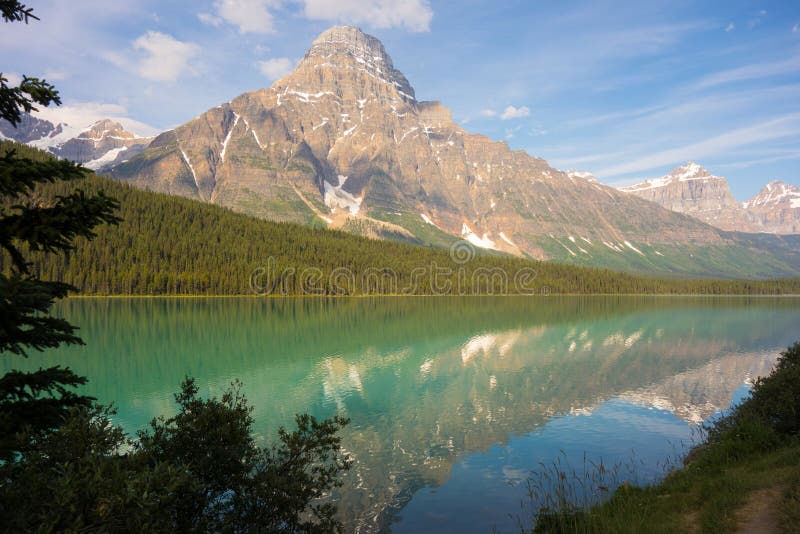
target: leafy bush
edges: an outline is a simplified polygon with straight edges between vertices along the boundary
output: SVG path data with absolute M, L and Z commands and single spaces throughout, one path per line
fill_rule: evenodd
M 800 343 L 796 343 L 781 354 L 774 371 L 768 377 L 760 378 L 754 383 L 752 399 L 743 406 L 743 413 L 751 412 L 781 435 L 787 436 L 800 434 Z
M 338 417 L 320 422 L 308 415 L 297 416 L 297 431 L 279 430 L 279 442 L 265 449 L 257 446 L 251 434 L 251 408 L 236 382 L 221 398 L 201 399 L 194 381 L 188 378 L 175 398 L 180 410 L 174 417 L 154 419 L 136 442 L 127 439 L 121 429 L 111 423 L 112 410 L 98 406 L 74 409 L 60 428 L 38 439 L 24 440 L 29 444 L 18 461 L 0 466 L 0 512 L 4 531 L 23 532 L 79 531 L 142 532 L 202 531 L 229 532 L 335 532 L 341 529 L 332 503 L 319 500 L 340 484 L 339 475 L 349 467 L 351 462 L 340 453 L 338 432 L 348 421 Z
M 800 341 L 782 352 L 772 373 L 766 377 L 760 377 L 754 383 L 750 397 L 737 407 L 728 415 L 715 423 L 709 430 L 709 443 L 719 443 L 726 442 L 729 446 L 738 439 L 755 452 L 764 447 L 777 445 L 780 439 L 800 435 Z

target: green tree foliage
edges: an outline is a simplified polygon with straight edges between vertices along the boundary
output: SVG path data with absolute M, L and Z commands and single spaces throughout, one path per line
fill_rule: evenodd
M 174 417 L 157 419 L 132 442 L 109 419 L 114 412 L 92 404 L 92 399 L 72 391 L 87 380 L 60 366 L 31 372 L 11 371 L 0 379 L 0 530 L 5 532 L 100 531 L 147 532 L 202 531 L 249 532 L 256 531 L 331 532 L 340 530 L 333 504 L 316 501 L 339 484 L 338 475 L 350 465 L 340 454 L 338 431 L 348 421 L 338 417 L 320 422 L 307 415 L 297 417 L 297 431 L 280 430 L 278 443 L 267 449 L 259 449 L 251 435 L 251 409 L 236 385 L 220 399 L 200 400 L 193 381 L 187 379 L 176 398 L 180 412 Z M 48 315 L 53 302 L 78 288 L 62 281 L 48 281 L 28 259 L 34 255 L 38 264 L 56 256 L 68 262 L 78 243 L 86 244 L 96 236 L 95 227 L 120 223 L 118 202 L 86 179 L 88 171 L 79 165 L 54 159 L 16 145 L 0 153 L 0 353 L 26 357 L 28 349 L 40 350 L 81 342 L 70 323 Z M 19 87 L 10 87 L 0 74 L 0 117 L 16 126 L 22 113 L 36 110 L 35 105 L 61 104 L 56 91 L 47 81 L 25 77 Z M 7 23 L 36 19 L 28 8 L 15 0 L 0 0 L 0 12 Z
M 102 223 L 115 223 L 119 220 L 114 213 L 119 204 L 99 191 L 89 195 L 77 187 L 68 194 L 56 196 L 44 202 L 33 194 L 41 184 L 73 183 L 84 178 L 87 170 L 71 162 L 52 159 L 30 159 L 10 150 L 0 156 L 0 247 L 8 260 L 6 267 L 0 275 L 0 352 L 26 357 L 28 349 L 40 350 L 82 342 L 75 334 L 75 327 L 63 320 L 49 315 L 49 310 L 55 300 L 66 296 L 75 287 L 58 281 L 45 281 L 33 272 L 24 252 L 35 251 L 44 254 L 67 253 L 73 250 L 75 238 L 91 239 L 94 235 L 93 228 Z M 43 432 L 57 425 L 69 408 L 88 405 L 92 399 L 74 393 L 72 389 L 86 381 L 68 369 L 55 367 L 30 373 L 12 371 L 0 379 L 0 461 L 12 459 L 19 450 L 18 437 L 27 426 L 32 432 Z M 0 118 L 17 125 L 22 113 L 36 110 L 36 105 L 61 104 L 57 91 L 45 81 L 25 76 L 19 87 L 9 87 L 7 79 L 0 75 Z M 0 0 L 0 11 L 5 22 L 27 22 L 34 17 L 31 9 L 15 0 Z
M 188 378 L 175 398 L 179 409 L 175 417 L 155 419 L 135 442 L 127 439 L 121 429 L 111 423 L 112 410 L 99 407 L 73 410 L 61 428 L 30 444 L 23 461 L 7 465 L 0 470 L 5 483 L 0 485 L 0 513 L 4 530 L 18 532 L 48 531 L 167 532 L 340 532 L 333 504 L 318 499 L 339 485 L 339 475 L 350 467 L 350 461 L 341 455 L 336 433 L 348 421 L 339 417 L 321 422 L 309 416 L 297 416 L 298 429 L 291 433 L 281 428 L 278 443 L 261 449 L 251 436 L 251 409 L 236 383 L 219 398 L 201 399 L 194 381 Z
M 765 377 L 760 377 L 754 382 L 750 397 L 737 407 L 732 412 L 715 423 L 709 430 L 709 443 L 732 457 L 736 457 L 774 447 L 789 439 L 797 439 L 800 435 L 800 341 L 782 353 L 772 373 Z

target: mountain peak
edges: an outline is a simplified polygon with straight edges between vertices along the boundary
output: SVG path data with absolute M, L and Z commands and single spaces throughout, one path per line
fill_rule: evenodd
M 366 33 L 354 26 L 333 26 L 319 35 L 312 43 L 297 71 L 307 68 L 316 69 L 322 68 L 347 70 L 363 74 L 375 80 L 384 82 L 394 87 L 403 99 L 416 101 L 414 90 L 404 75 L 394 67 L 393 62 L 380 40 Z
M 745 209 L 762 206 L 787 204 L 791 209 L 800 208 L 800 188 L 790 185 L 778 180 L 773 180 L 765 185 L 759 192 L 759 193 L 747 201 L 742 204 Z
M 367 34 L 357 27 L 353 26 L 334 26 L 322 32 L 314 41 L 306 53 L 306 57 L 317 55 L 327 56 L 339 53 L 344 53 L 356 56 L 366 55 L 371 56 L 379 56 L 382 60 L 388 58 L 388 54 L 380 41 L 373 36 Z
M 132 139 L 136 137 L 135 135 L 125 130 L 123 126 L 118 122 L 108 119 L 103 119 L 97 121 L 87 128 L 78 136 L 79 138 L 96 139 L 100 139 L 106 136 L 111 135 L 119 138 Z
M 692 161 L 688 161 L 687 163 L 672 170 L 668 176 L 673 178 L 677 178 L 682 181 L 693 179 L 711 177 L 711 174 L 704 168 L 698 164 Z

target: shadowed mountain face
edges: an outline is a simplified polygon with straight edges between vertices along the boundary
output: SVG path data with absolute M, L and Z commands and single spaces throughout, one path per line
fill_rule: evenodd
M 675 213 L 576 174 L 569 175 L 549 166 L 546 161 L 464 130 L 452 122 L 450 111 L 437 102 L 418 101 L 408 80 L 399 72 L 379 41 L 352 27 L 334 27 L 319 35 L 294 71 L 268 88 L 245 93 L 156 138 L 142 154 L 113 169 L 113 174 L 138 186 L 215 203 L 269 219 L 309 224 L 318 223 L 366 235 L 445 247 L 460 237 L 480 247 L 522 256 L 628 269 L 736 276 L 763 276 L 797 274 L 795 253 L 782 243 L 773 244 L 781 253 L 759 251 L 695 219 Z
M 743 203 L 736 202 L 725 178 L 714 176 L 698 164 L 689 162 L 663 177 L 619 189 L 625 192 L 656 203 L 670 210 L 687 214 L 723 230 L 745 232 L 760 232 L 778 234 L 800 234 L 800 188 L 777 181 L 770 182 L 754 197 Z

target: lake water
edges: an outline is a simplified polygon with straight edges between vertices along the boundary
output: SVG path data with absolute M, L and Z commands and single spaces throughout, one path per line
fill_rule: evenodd
M 215 298 L 72 299 L 57 305 L 57 312 L 79 326 L 86 345 L 37 354 L 25 361 L 7 356 L 0 363 L 28 369 L 59 363 L 91 378 L 86 391 L 103 403 L 115 402 L 119 410 L 117 422 L 132 433 L 157 415 L 174 413 L 173 395 L 185 375 L 195 376 L 203 394 L 220 394 L 233 379 L 240 379 L 253 406 L 258 436 L 270 441 L 279 425 L 291 426 L 295 412 L 328 417 L 338 412 L 351 418 L 342 442 L 356 462 L 337 498 L 348 530 L 407 532 L 482 532 L 513 529 L 526 497 L 525 482 L 532 468 L 560 459 L 580 468 L 584 460 L 626 464 L 640 483 L 659 478 L 667 457 L 676 457 L 696 433 L 697 425 L 745 395 L 750 380 L 769 371 L 779 352 L 800 338 L 800 300 L 787 298 L 713 298 L 550 297 L 298 299 Z

